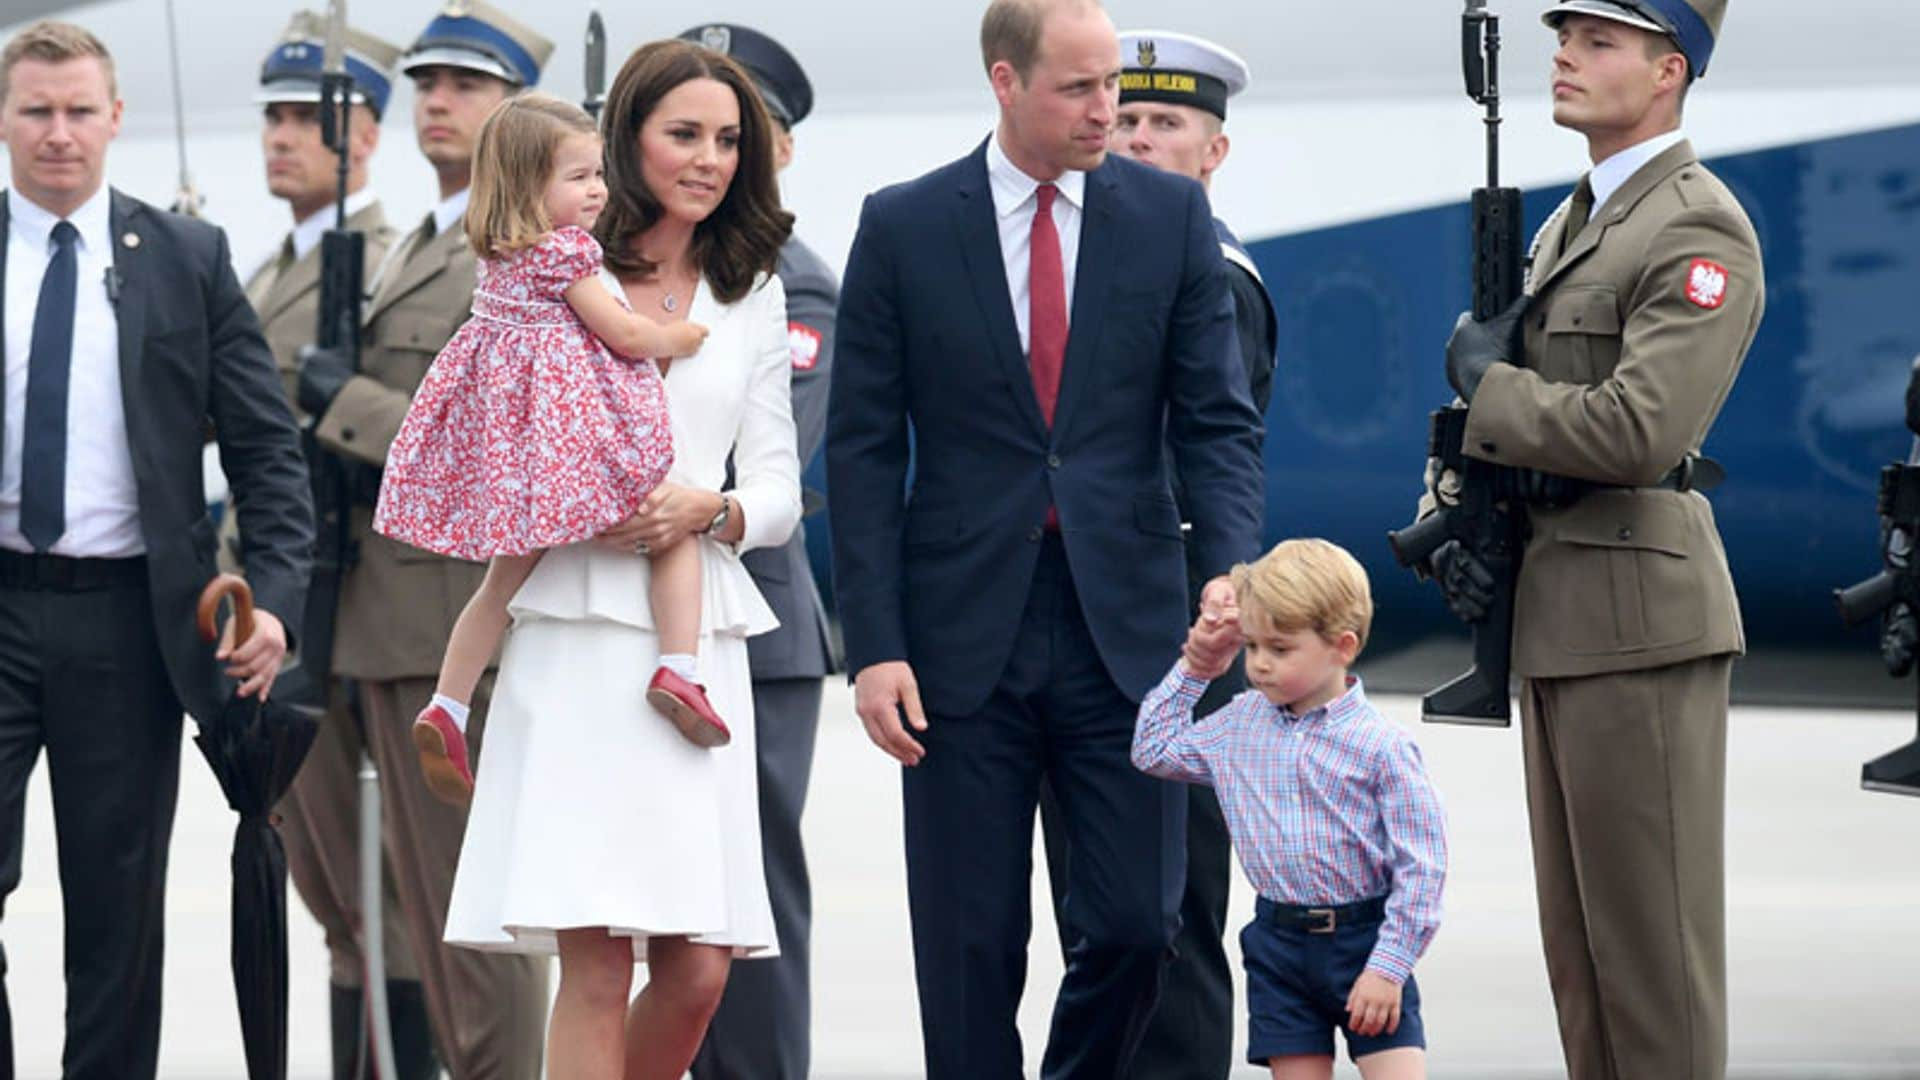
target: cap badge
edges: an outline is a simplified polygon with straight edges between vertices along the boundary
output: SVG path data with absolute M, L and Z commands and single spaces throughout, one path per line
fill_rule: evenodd
M 1711 310 L 1720 308 L 1725 300 L 1730 277 L 1724 267 L 1710 260 L 1697 258 L 1691 263 L 1686 290 L 1686 298 L 1700 308 Z
M 726 54 L 730 52 L 731 34 L 729 27 L 714 25 L 703 28 L 700 35 L 700 42 L 706 48 L 717 53 Z
M 470 0 L 448 0 L 444 9 L 444 14 L 449 17 L 460 18 L 468 17 L 471 13 L 471 5 Z
M 1156 46 L 1152 40 L 1143 40 L 1138 43 L 1137 52 L 1138 66 L 1145 68 L 1152 68 L 1157 63 Z

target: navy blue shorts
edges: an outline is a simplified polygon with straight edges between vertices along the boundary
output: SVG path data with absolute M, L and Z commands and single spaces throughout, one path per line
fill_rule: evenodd
M 1426 1048 L 1418 987 L 1412 976 L 1403 985 L 1400 1022 L 1396 1032 L 1362 1037 L 1347 1028 L 1346 1002 L 1373 949 L 1381 925 L 1376 921 L 1341 925 L 1333 934 L 1317 934 L 1257 917 L 1242 930 L 1240 940 L 1246 973 L 1249 1016 L 1248 1063 L 1265 1066 L 1272 1057 L 1334 1054 L 1333 1030 L 1342 1030 L 1350 1060 L 1381 1051 L 1405 1047 Z

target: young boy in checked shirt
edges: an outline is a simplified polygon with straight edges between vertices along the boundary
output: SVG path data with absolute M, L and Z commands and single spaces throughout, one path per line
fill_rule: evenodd
M 1249 1062 L 1269 1065 L 1274 1080 L 1326 1080 L 1332 1076 L 1335 1027 L 1365 1080 L 1422 1080 L 1425 1076 L 1424 1035 L 1413 968 L 1437 930 L 1447 854 L 1442 809 L 1412 738 L 1377 713 L 1348 669 L 1365 644 L 1373 612 L 1366 572 L 1348 552 L 1324 540 L 1286 540 L 1257 561 L 1209 585 L 1179 662 L 1142 703 L 1132 746 L 1132 764 L 1153 776 L 1215 787 L 1243 867 L 1259 894 L 1255 919 L 1241 933 L 1250 1017 Z M 1249 689 L 1198 724 L 1191 716 L 1209 681 L 1223 674 L 1244 644 Z

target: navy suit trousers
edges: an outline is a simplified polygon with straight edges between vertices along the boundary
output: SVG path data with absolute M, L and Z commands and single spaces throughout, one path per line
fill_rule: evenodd
M 1060 926 L 1067 962 L 1040 1074 L 1044 1080 L 1109 1080 L 1127 1069 L 1159 994 L 1185 884 L 1187 789 L 1134 771 L 1128 756 L 1137 706 L 1115 685 L 1095 647 L 1059 539 L 1046 537 L 1009 662 L 983 707 L 968 716 L 931 716 L 924 761 L 903 773 L 908 882 L 928 1080 L 1016 1080 L 1024 1074 L 1015 1014 L 1027 973 L 1034 815 L 1043 778 L 1059 801 L 1073 853 Z

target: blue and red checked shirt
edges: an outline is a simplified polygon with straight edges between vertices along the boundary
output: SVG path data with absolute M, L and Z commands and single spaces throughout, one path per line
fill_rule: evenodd
M 1134 767 L 1159 778 L 1212 785 L 1224 810 L 1232 840 L 1248 878 L 1261 896 L 1282 903 L 1311 906 L 1340 905 L 1386 895 L 1386 915 L 1367 966 L 1397 984 L 1405 982 L 1438 928 L 1447 859 L 1444 814 L 1415 742 L 1372 708 L 1357 677 L 1341 697 L 1300 717 L 1251 689 L 1196 724 L 1192 712 L 1209 684 L 1176 666 L 1141 704 L 1131 754 Z

